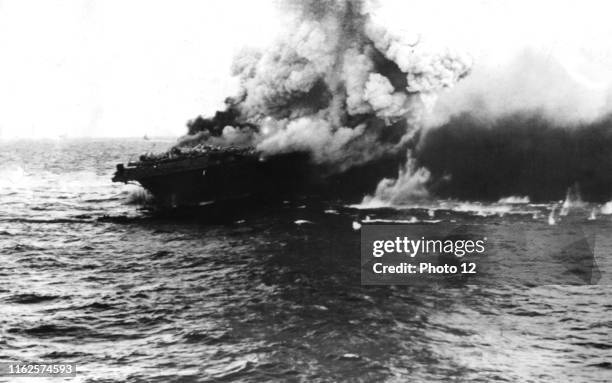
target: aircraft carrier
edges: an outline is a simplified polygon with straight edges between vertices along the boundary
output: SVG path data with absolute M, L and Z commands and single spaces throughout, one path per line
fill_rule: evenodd
M 200 145 L 197 150 L 184 151 L 179 148 L 175 148 L 161 155 L 142 155 L 138 161 L 125 164 L 118 164 L 112 180 L 115 182 L 138 183 L 152 194 L 156 205 L 169 208 L 203 205 L 215 202 L 250 199 L 260 201 L 275 201 L 307 197 L 318 197 L 328 199 L 354 201 L 361 199 L 365 193 L 372 193 L 382 178 L 397 176 L 398 169 L 405 161 L 405 154 L 391 153 L 380 158 L 344 171 L 332 170 L 328 167 L 312 163 L 309 153 L 297 152 L 267 156 L 253 148 L 223 147 Z

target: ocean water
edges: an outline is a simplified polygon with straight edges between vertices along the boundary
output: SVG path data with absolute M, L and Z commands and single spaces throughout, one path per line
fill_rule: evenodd
M 77 362 L 79 382 L 200 382 L 235 381 L 476 382 L 611 382 L 612 378 L 612 289 L 610 279 L 612 256 L 612 219 L 600 206 L 585 204 L 531 204 L 518 199 L 493 204 L 435 201 L 419 206 L 395 207 L 301 200 L 263 208 L 235 212 L 221 220 L 182 219 L 155 215 L 138 203 L 143 197 L 138 186 L 111 183 L 114 166 L 147 151 L 165 149 L 171 142 L 135 140 L 53 140 L 0 142 L 0 361 Z M 496 242 L 486 259 L 492 271 L 475 285 L 360 286 L 360 225 L 393 222 L 435 225 L 453 224 L 479 226 Z M 582 243 L 595 254 L 596 270 L 576 267 L 553 248 L 573 249 Z M 529 253 L 527 268 L 520 260 Z M 515 269 L 522 266 L 524 274 L 519 277 Z M 31 378 L 37 382 L 62 380 Z M 539 257 L 551 249 L 553 256 Z

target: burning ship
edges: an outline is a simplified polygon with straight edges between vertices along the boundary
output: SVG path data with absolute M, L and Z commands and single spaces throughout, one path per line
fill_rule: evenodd
M 313 164 L 307 152 L 296 152 L 276 155 L 267 157 L 254 148 L 222 147 L 200 145 L 185 152 L 176 147 L 163 155 L 142 155 L 139 161 L 116 165 L 117 169 L 113 177 L 114 182 L 137 182 L 150 192 L 159 206 L 166 207 L 180 207 L 202 205 L 212 202 L 223 202 L 239 200 L 271 201 L 309 197 L 354 199 L 374 190 L 381 176 L 395 176 L 399 167 L 405 160 L 405 156 L 395 154 L 382 157 L 375 161 L 349 169 L 343 172 L 330 174 L 327 168 Z
M 285 0 L 283 9 L 289 10 L 287 32 L 270 49 L 242 51 L 236 58 L 231 73 L 240 81 L 237 95 L 226 100 L 226 108 L 211 118 L 198 118 L 188 124 L 188 133 L 175 147 L 160 155 L 143 155 L 138 162 L 118 165 L 113 180 L 119 182 L 137 182 L 151 192 L 162 205 L 171 206 L 195 205 L 205 202 L 251 197 L 276 199 L 306 195 L 329 196 L 346 199 L 363 197 L 364 193 L 373 192 L 384 177 L 396 177 L 399 169 L 406 164 L 408 144 L 416 134 L 433 95 L 439 90 L 452 86 L 469 72 L 471 59 L 449 51 L 440 52 L 432 51 L 411 36 L 392 33 L 371 17 L 366 2 L 359 0 Z
M 399 202 L 432 193 L 443 198 L 495 201 L 510 195 L 529 196 L 532 201 L 560 200 L 571 185 L 578 184 L 586 200 L 604 202 L 612 196 L 611 115 L 588 123 L 576 123 L 575 129 L 565 129 L 535 108 L 519 109 L 509 114 L 469 109 L 462 111 L 461 91 L 449 99 L 460 109 L 450 108 L 447 120 L 441 119 L 435 129 L 422 129 L 430 120 L 437 95 L 469 74 L 472 62 L 469 56 L 447 49 L 438 49 L 424 38 L 392 29 L 392 25 L 377 18 L 376 8 L 364 0 L 282 0 L 279 4 L 288 12 L 284 34 L 268 49 L 242 51 L 233 62 L 232 73 L 238 81 L 238 92 L 226 101 L 226 108 L 211 118 L 197 118 L 188 124 L 188 133 L 170 150 L 159 155 L 143 155 L 138 162 L 118 165 L 113 181 L 141 183 L 164 206 L 192 206 L 206 202 L 249 198 L 270 199 L 318 196 L 347 200 L 361 199 L 367 192 L 384 201 Z M 526 55 L 517 67 L 528 67 L 528 83 L 532 83 L 534 67 L 543 73 L 566 73 L 564 68 L 533 65 L 539 61 Z M 555 82 L 558 75 L 544 80 L 544 88 Z M 470 104 L 485 106 L 477 96 Z M 420 167 L 414 173 L 410 171 L 412 165 Z M 554 108 L 556 112 L 575 108 Z M 485 89 L 485 100 L 491 89 Z

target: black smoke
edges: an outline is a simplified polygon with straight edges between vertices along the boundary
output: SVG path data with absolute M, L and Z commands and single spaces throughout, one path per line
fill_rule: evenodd
M 612 200 L 612 114 L 600 119 L 596 122 L 568 127 L 560 127 L 537 112 L 511 114 L 495 119 L 482 119 L 468 113 L 455 116 L 443 125 L 422 135 L 415 154 L 418 165 L 425 167 L 431 172 L 428 188 L 433 194 L 441 197 L 474 200 L 493 200 L 512 195 L 529 196 L 532 201 L 547 201 L 563 199 L 568 189 L 578 190 L 585 201 L 602 202 Z
M 199 116 L 187 122 L 188 135 L 195 135 L 205 133 L 217 137 L 222 135 L 223 129 L 227 126 L 234 126 L 241 129 L 257 131 L 258 129 L 256 125 L 240 120 L 240 113 L 233 105 L 233 101 L 231 98 L 226 101 L 226 109 L 215 113 L 213 117 L 207 117 Z

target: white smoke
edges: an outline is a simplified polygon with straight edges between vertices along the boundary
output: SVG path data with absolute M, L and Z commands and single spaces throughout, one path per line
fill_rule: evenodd
M 370 74 L 374 70 L 374 65 L 370 58 L 365 54 L 361 53 L 355 48 L 351 48 L 344 52 L 342 78 L 344 82 L 347 95 L 346 102 L 347 112 L 352 115 L 372 113 L 372 106 L 367 100 L 364 90 Z
M 429 171 L 424 168 L 416 168 L 414 161 L 409 159 L 406 167 L 400 170 L 397 179 L 384 179 L 380 181 L 373 196 L 365 196 L 362 202 L 363 205 L 370 206 L 384 206 L 403 205 L 408 203 L 421 202 L 429 199 L 429 194 L 426 188 L 426 184 L 429 179 L 430 175 Z
M 451 117 L 463 113 L 469 113 L 480 118 L 493 119 L 516 113 L 537 113 L 560 126 L 570 126 L 593 121 L 610 111 L 610 88 L 605 84 L 592 85 L 584 82 L 557 58 L 532 49 L 525 48 L 508 62 L 495 65 L 476 65 L 470 76 L 455 87 L 439 97 L 434 110 L 428 117 L 427 126 L 434 127 L 443 124 Z
M 422 43 L 419 38 L 414 40 L 402 35 L 392 33 L 381 25 L 372 23 L 367 23 L 366 32 L 375 44 L 376 48 L 382 52 L 386 58 L 396 63 L 402 72 L 406 73 L 408 84 L 407 89 L 412 92 L 429 92 L 452 86 L 460 79 L 467 74 L 472 63 L 471 57 L 447 49 L 442 51 L 434 50 Z
M 396 91 L 390 81 L 385 77 L 377 73 L 370 73 L 368 80 L 362 90 L 363 100 L 367 102 L 378 116 L 390 118 L 406 115 L 411 110 L 410 100 L 407 94 L 400 91 Z
M 532 48 L 518 49 L 507 61 L 492 63 L 482 60 L 474 65 L 468 77 L 453 87 L 437 93 L 435 102 L 429 103 L 430 107 L 422 120 L 421 143 L 426 141 L 426 136 L 430 131 L 447 123 L 454 117 L 464 114 L 469 114 L 485 125 L 493 126 L 495 121 L 514 115 L 533 115 L 547 121 L 549 125 L 561 129 L 580 129 L 602 120 L 612 113 L 612 88 L 608 82 L 592 82 L 584 78 L 567 63 L 543 50 Z M 421 191 L 426 189 L 422 186 L 430 181 L 428 173 L 424 171 L 416 177 L 409 176 L 415 172 L 407 168 L 396 181 L 384 180 L 378 185 L 376 193 L 363 200 L 376 199 L 389 203 L 404 203 L 422 198 L 420 193 L 413 194 L 413 190 Z M 438 80 L 444 84 L 444 78 L 453 78 L 444 70 L 444 66 L 436 71 L 444 77 Z M 454 61 L 448 65 L 452 68 L 458 62 Z
M 434 51 L 423 42 L 404 37 L 376 23 L 369 13 L 372 7 L 358 0 L 318 0 L 298 1 L 294 0 L 281 3 L 291 14 L 284 34 L 272 48 L 262 51 L 245 50 L 234 60 L 233 73 L 240 79 L 240 92 L 229 101 L 229 106 L 238 112 L 238 122 L 258 125 L 259 129 L 255 134 L 232 126 L 222 128 L 221 137 L 201 136 L 197 139 L 216 144 L 248 144 L 256 147 L 265 155 L 296 151 L 309 151 L 314 162 L 334 165 L 335 169 L 343 170 L 399 149 L 422 124 L 427 99 L 440 90 L 452 85 L 468 73 L 471 63 L 469 58 L 445 51 Z M 386 127 L 393 129 L 403 128 L 403 138 L 392 143 L 377 140 Z
M 342 127 L 335 129 L 329 121 L 321 118 L 302 117 L 297 119 L 288 121 L 288 123 L 280 128 L 261 142 L 258 147 L 266 153 L 285 153 L 299 151 L 307 151 L 313 153 L 315 161 L 319 163 L 335 161 L 343 149 L 351 140 L 363 134 L 366 125 L 360 125 L 355 128 Z

